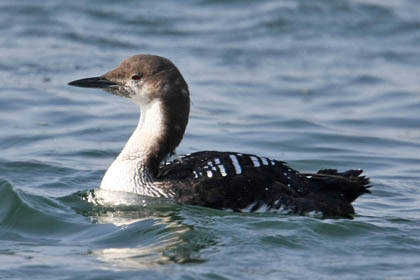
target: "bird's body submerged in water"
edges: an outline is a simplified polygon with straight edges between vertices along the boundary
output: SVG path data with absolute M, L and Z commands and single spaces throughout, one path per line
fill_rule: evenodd
M 103 89 L 113 94 L 131 99 L 135 103 L 139 105 L 141 112 L 140 120 L 137 127 L 122 151 L 107 171 L 101 183 L 100 189 L 130 192 L 148 196 L 170 198 L 180 203 L 204 206 L 221 209 L 230 209 L 236 211 L 275 211 L 282 210 L 299 214 L 315 211 L 325 215 L 340 216 L 348 216 L 355 213 L 351 203 L 359 196 L 367 192 L 369 179 L 361 176 L 361 170 L 351 170 L 341 173 L 331 169 L 321 170 L 314 174 L 303 174 L 292 169 L 283 162 L 253 155 L 230 152 L 203 151 L 180 157 L 170 162 L 165 162 L 166 158 L 172 154 L 181 141 L 187 125 L 190 107 L 190 102 L 188 86 L 178 69 L 167 58 L 151 55 L 136 55 L 123 61 L 119 67 L 101 76 L 73 81 L 68 85 Z

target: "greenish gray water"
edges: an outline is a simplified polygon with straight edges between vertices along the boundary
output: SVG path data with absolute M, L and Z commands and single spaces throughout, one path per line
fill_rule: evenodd
M 133 1 L 5 1 L 0 3 L 0 158 L 0 278 L 9 279 L 382 279 L 418 279 L 420 274 L 420 60 L 420 5 L 418 1 L 333 0 L 313 1 Z M 241 214 L 176 204 L 124 194 L 112 194 L 119 203 L 92 204 L 76 193 L 97 188 L 105 170 L 120 150 L 135 126 L 138 118 L 138 109 L 127 101 L 101 92 L 67 87 L 66 83 L 74 79 L 101 74 L 118 65 L 122 59 L 137 53 L 152 53 L 168 57 L 178 66 L 189 84 L 192 96 L 192 112 L 187 132 L 178 154 L 208 149 L 255 153 L 286 161 L 299 170 L 310 171 L 328 167 L 341 169 L 363 168 L 372 181 L 372 194 L 361 197 L 355 204 L 357 214 L 353 220 L 265 214 Z

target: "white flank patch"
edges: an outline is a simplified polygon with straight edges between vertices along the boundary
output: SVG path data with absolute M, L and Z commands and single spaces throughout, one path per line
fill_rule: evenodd
M 236 156 L 234 155 L 229 155 L 230 158 L 235 169 L 235 173 L 237 174 L 241 174 L 242 173 L 242 169 L 240 165 Z
M 217 158 L 214 160 L 215 164 L 220 164 L 221 162 L 219 158 Z
M 269 163 L 268 164 L 268 159 L 264 157 L 259 158 L 261 159 L 263 165 L 268 165 Z
M 198 178 L 199 177 L 196 171 L 193 171 L 194 177 L 194 178 Z
M 252 203 L 246 207 L 240 210 L 242 212 L 251 212 L 252 208 L 256 205 L 257 202 L 253 202 L 255 203 Z
M 273 165 L 275 165 L 275 161 L 271 160 L 271 165 L 275 166 Z
M 212 171 L 207 171 L 207 177 L 211 178 L 212 176 L 213 178 L 213 174 Z
M 240 210 L 242 212 L 246 212 L 259 213 L 272 212 L 273 210 L 276 211 L 276 209 L 270 207 L 266 204 L 263 204 L 253 211 L 252 210 L 257 204 L 257 202 L 253 202 L 255 203 L 252 203 L 246 207 Z
M 281 214 L 286 215 L 284 214 L 289 214 L 291 213 L 290 209 L 289 209 L 285 206 L 284 205 L 280 205 L 280 207 L 276 209 L 275 207 L 271 208 L 269 212 L 272 213 Z M 279 200 L 276 200 L 273 205 L 277 205 L 279 204 Z
M 253 163 L 254 167 L 259 167 L 260 165 L 259 161 L 258 160 L 255 156 L 250 156 L 251 159 Z
M 218 165 L 218 167 L 222 176 L 227 176 L 227 173 L 223 165 Z
M 264 213 L 268 211 L 269 209 L 270 211 L 270 207 L 266 204 L 263 204 L 263 205 L 254 211 L 254 213 Z

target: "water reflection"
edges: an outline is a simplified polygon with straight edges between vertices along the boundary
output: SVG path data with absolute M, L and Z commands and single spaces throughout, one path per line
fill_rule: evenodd
M 158 199 L 122 192 L 115 192 L 99 190 L 93 190 L 83 194 L 78 193 L 82 199 L 81 202 L 86 203 L 83 210 L 74 209 L 88 218 L 94 225 L 83 235 L 88 244 L 96 245 L 88 251 L 93 256 L 105 264 L 99 268 L 116 270 L 124 268 L 148 268 L 170 263 L 201 262 L 199 252 L 203 245 L 197 246 L 195 236 L 201 235 L 200 231 L 196 231 L 192 226 L 184 224 L 180 212 L 183 207 L 166 200 Z M 86 205 L 90 205 L 90 209 L 86 209 Z

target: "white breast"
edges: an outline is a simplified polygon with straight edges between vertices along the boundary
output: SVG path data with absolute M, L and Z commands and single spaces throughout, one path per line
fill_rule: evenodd
M 128 160 L 115 160 L 106 172 L 102 180 L 100 187 L 102 189 L 114 191 L 120 191 L 131 192 L 144 195 L 145 194 L 140 193 L 142 188 L 140 186 L 139 181 L 135 178 L 139 176 L 136 171 L 137 170 L 135 162 Z

